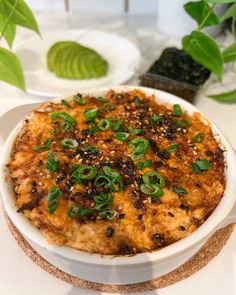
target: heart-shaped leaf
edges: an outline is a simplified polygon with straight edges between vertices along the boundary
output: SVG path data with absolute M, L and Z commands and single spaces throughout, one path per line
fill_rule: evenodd
M 206 2 L 218 4 L 229 3 L 236 3 L 236 0 L 209 0 Z
M 183 49 L 196 61 L 211 71 L 216 75 L 219 80 L 221 80 L 223 67 L 223 60 L 222 55 L 220 51 L 220 49 L 216 42 L 206 34 L 202 32 L 198 31 L 194 31 L 189 35 L 185 36 L 182 40 Z
M 222 53 L 224 62 L 225 63 L 231 62 L 236 60 L 236 42 L 232 44 L 231 45 L 224 49 Z
M 220 102 L 225 103 L 235 103 L 236 101 L 236 90 L 232 90 L 232 91 L 227 92 L 216 95 L 211 95 L 207 96 L 209 97 Z
M 236 17 L 236 3 L 230 6 L 230 7 L 224 14 L 220 19 L 221 23 L 222 22 L 230 18 L 235 17 Z
M 11 20 L 14 23 L 34 31 L 39 34 L 40 34 L 39 30 L 38 25 L 30 9 L 27 5 L 23 0 L 0 0 L 0 9 L 1 13 L 8 17 L 13 9 L 15 4 L 16 6 L 13 13 Z M 17 1 L 17 4 L 16 5 L 16 1 Z
M 15 86 L 25 91 L 25 84 L 21 65 L 17 56 L 10 51 L 0 47 L 0 80 Z
M 12 22 L 10 21 L 4 33 L 3 36 L 7 42 L 10 48 L 11 46 L 12 48 L 12 44 L 15 37 L 16 29 L 16 25 Z M 2 34 L 3 32 L 3 30 L 7 21 L 7 17 L 4 15 L 0 13 L 0 34 Z
M 187 13 L 195 20 L 196 20 L 199 26 L 206 17 L 208 17 L 207 18 L 203 26 L 201 27 L 205 27 L 215 25 L 219 23 L 220 21 L 217 15 L 212 11 L 210 6 L 208 5 L 206 1 L 198 1 L 196 2 L 189 2 L 184 5 L 184 8 Z

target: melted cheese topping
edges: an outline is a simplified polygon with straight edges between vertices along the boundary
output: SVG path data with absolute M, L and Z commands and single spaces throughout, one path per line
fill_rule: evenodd
M 108 103 L 101 103 L 94 97 L 86 96 L 86 105 L 80 105 L 71 99 L 69 107 L 61 103 L 45 103 L 33 112 L 30 117 L 26 120 L 21 132 L 15 142 L 9 167 L 16 194 L 16 203 L 19 212 L 23 212 L 32 224 L 39 228 L 42 233 L 50 243 L 61 245 L 67 245 L 74 248 L 93 253 L 110 254 L 126 254 L 150 251 L 166 246 L 187 236 L 198 228 L 208 217 L 216 207 L 223 195 L 225 187 L 224 166 L 223 152 L 215 140 L 210 127 L 201 121 L 200 115 L 196 113 L 191 117 L 184 112 L 180 117 L 173 116 L 172 107 L 156 103 L 153 97 L 148 97 L 142 92 L 137 90 L 121 93 L 117 93 L 111 90 L 104 96 Z M 78 185 L 71 177 L 72 168 L 75 164 L 91 165 L 100 170 L 105 164 L 121 174 L 124 185 L 124 189 L 120 192 L 113 192 L 112 209 L 116 211 L 115 220 L 103 220 L 95 209 L 94 196 L 103 193 L 108 193 L 107 188 L 95 188 L 93 181 L 85 181 Z M 158 171 L 165 180 L 166 184 L 163 189 L 164 195 L 158 198 L 153 198 L 141 192 L 142 174 L 148 171 Z M 110 128 L 106 131 L 96 130 L 97 122 L 103 118 L 122 119 L 123 123 L 121 130 L 130 133 L 128 140 L 123 142 L 115 138 L 115 131 Z M 150 144 L 148 151 L 137 161 L 131 160 L 132 150 L 128 142 L 137 137 L 145 138 Z M 51 120 L 52 112 L 68 112 L 76 121 L 72 130 L 64 130 L 61 125 L 62 119 Z M 53 213 L 48 213 L 48 194 L 51 187 L 56 185 L 63 194 L 58 200 L 58 206 Z M 95 212 L 79 218 L 73 218 L 68 215 L 68 209 L 72 204 L 76 204 L 83 208 L 89 208 Z M 45 167 L 49 151 L 54 152 L 60 167 L 53 173 Z M 193 171 L 192 164 L 201 159 L 206 159 L 211 163 L 211 167 L 197 174 Z M 86 123 L 83 111 L 97 107 L 99 111 L 98 117 L 92 123 Z M 60 145 L 60 141 L 66 138 L 76 139 L 79 146 L 75 149 L 68 149 Z M 82 152 L 81 148 L 89 144 L 98 147 L 99 153 Z M 33 148 L 43 144 L 49 138 L 53 139 L 51 145 L 46 149 L 40 149 L 38 153 Z M 163 122 L 150 124 L 150 118 L 155 115 L 160 115 L 164 117 Z M 146 160 L 152 160 L 151 166 L 139 170 L 137 164 Z M 204 137 L 202 142 L 196 143 L 191 140 L 199 132 L 203 133 Z M 172 144 L 179 144 L 179 149 L 169 154 L 165 149 Z M 188 194 L 177 194 L 172 187 L 180 187 L 186 189 Z M 128 127 L 142 130 L 140 135 L 133 134 Z M 51 134 L 56 129 L 59 134 Z M 187 127 L 184 120 L 190 121 Z M 96 131 L 91 133 L 91 126 Z

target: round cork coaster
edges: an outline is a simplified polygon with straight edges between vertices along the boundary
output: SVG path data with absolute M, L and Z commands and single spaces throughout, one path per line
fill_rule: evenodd
M 78 287 L 95 291 L 113 293 L 129 293 L 150 291 L 166 287 L 187 278 L 202 268 L 218 254 L 224 246 L 231 235 L 233 231 L 235 224 L 231 224 L 215 232 L 211 238 L 207 242 L 193 257 L 181 266 L 169 273 L 158 278 L 146 282 L 126 285 L 116 285 L 96 283 L 84 280 L 64 272 L 51 264 L 38 254 L 23 237 L 10 220 L 6 214 L 5 215 L 9 229 L 19 245 L 30 259 L 43 269 L 52 275 L 70 284 Z

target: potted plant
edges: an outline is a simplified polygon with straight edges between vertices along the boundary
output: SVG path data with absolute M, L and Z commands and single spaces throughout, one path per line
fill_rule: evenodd
M 31 30 L 35 32 L 40 35 L 38 25 L 31 10 L 27 5 L 24 0 L 0 0 L 0 43 L 2 43 L 3 37 L 11 50 L 16 33 L 16 27 L 21 26 Z M 7 83 L 17 87 L 25 91 L 25 83 L 22 68 L 20 62 L 18 58 L 12 51 L 0 46 L 0 80 Z
M 199 88 L 207 79 L 210 73 L 214 74 L 217 79 L 221 82 L 224 71 L 224 65 L 236 61 L 236 43 L 235 34 L 236 12 L 236 0 L 201 0 L 199 1 L 185 3 L 184 8 L 186 12 L 197 24 L 196 28 L 182 38 L 182 49 L 173 48 L 165 49 L 158 60 L 152 65 L 146 74 L 141 77 L 141 84 L 158 88 L 174 93 L 188 100 L 192 100 L 196 92 Z M 234 37 L 234 41 L 228 47 L 221 49 L 218 43 L 203 30 L 204 28 L 218 25 L 232 17 L 232 30 Z M 211 97 L 219 101 L 228 102 L 236 101 L 236 90 L 212 96 Z M 233 3 L 220 18 L 215 12 L 215 8 L 224 3 Z M 175 71 L 176 79 L 172 78 Z

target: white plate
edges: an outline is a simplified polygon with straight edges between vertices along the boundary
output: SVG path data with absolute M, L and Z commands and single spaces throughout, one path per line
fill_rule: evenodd
M 88 88 L 103 86 L 110 86 L 122 84 L 131 78 L 136 71 L 139 65 L 141 56 L 139 49 L 132 43 L 126 39 L 117 35 L 93 30 L 62 30 L 58 31 L 51 31 L 43 34 L 42 39 L 36 37 L 19 44 L 14 50 L 21 60 L 26 80 L 27 90 L 29 93 L 41 96 L 52 97 L 60 96 L 65 92 L 77 90 L 82 90 Z M 105 58 L 109 64 L 108 76 L 98 79 L 82 80 L 71 80 L 59 78 L 57 77 L 47 69 L 46 56 L 48 50 L 56 41 L 69 40 L 76 41 L 95 50 Z

